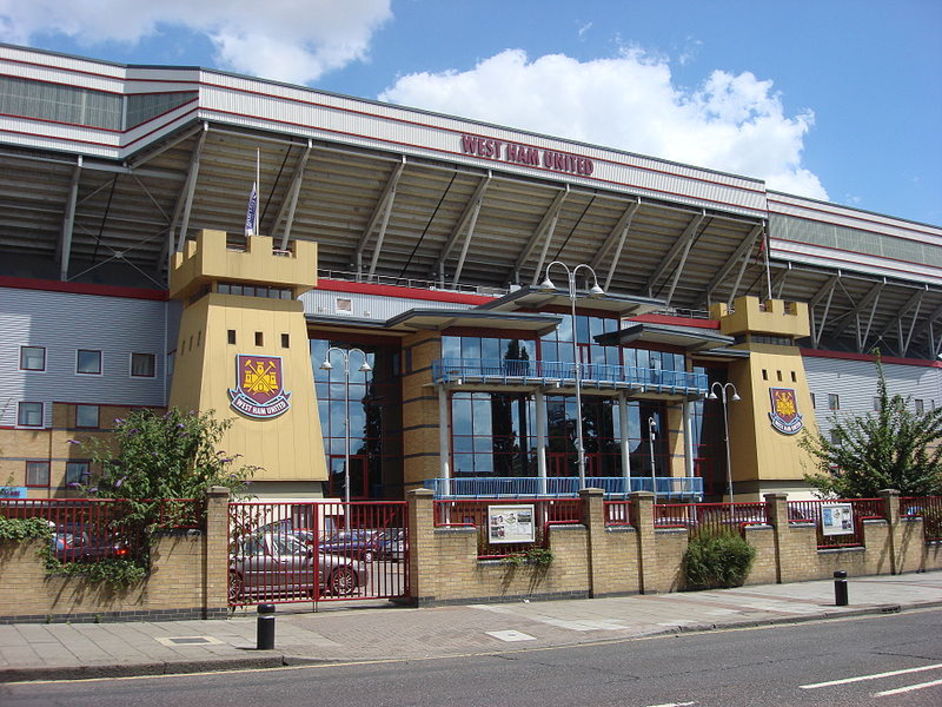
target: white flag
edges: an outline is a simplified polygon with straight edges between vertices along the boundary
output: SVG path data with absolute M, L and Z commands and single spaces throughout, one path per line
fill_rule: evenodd
M 254 182 L 247 206 L 247 211 L 245 221 L 245 236 L 255 235 L 258 204 L 258 199 L 257 184 Z

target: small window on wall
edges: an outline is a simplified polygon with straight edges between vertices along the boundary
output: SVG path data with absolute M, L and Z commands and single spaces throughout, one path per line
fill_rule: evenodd
M 797 382 L 797 378 L 796 373 L 795 371 L 791 371 L 790 374 L 791 380 L 793 383 Z
M 20 349 L 20 369 L 32 371 L 44 371 L 46 367 L 46 351 L 45 347 L 29 346 L 22 346 Z
M 80 404 L 75 406 L 75 426 L 83 428 L 98 428 L 100 425 L 100 410 L 98 405 L 92 405 Z
M 915 406 L 915 412 L 918 414 L 923 414 L 925 410 L 924 401 L 920 399 L 916 399 L 914 402 Z
M 236 330 L 229 329 L 227 333 L 227 343 L 231 345 L 236 345 Z
M 838 394 L 828 394 L 828 409 L 831 410 L 835 410 L 835 411 L 840 409 L 840 400 Z
M 17 421 L 18 425 L 24 427 L 42 427 L 43 423 L 43 403 L 37 402 L 18 402 Z
M 86 461 L 68 461 L 66 465 L 65 485 L 72 488 L 88 482 L 90 475 L 90 462 Z
M 816 409 L 816 398 L 814 393 L 810 393 L 811 402 L 812 406 L 812 409 Z
M 767 369 L 762 369 L 762 376 L 763 380 L 768 380 L 768 373 Z
M 880 397 L 876 396 L 874 397 L 873 398 L 873 411 L 879 411 L 880 409 Z
M 335 300 L 335 313 L 343 313 L 352 314 L 353 310 L 353 306 L 352 299 L 338 297 Z
M 836 446 L 840 446 L 842 442 L 842 438 L 840 433 L 836 430 L 831 430 L 829 435 L 831 444 Z
M 26 487 L 48 487 L 50 483 L 50 463 L 47 461 L 26 461 Z
M 155 378 L 156 374 L 156 358 L 154 354 L 146 353 L 131 353 L 131 377 Z
M 264 346 L 264 338 L 262 332 L 255 332 L 255 345 L 259 347 Z
M 281 336 L 281 348 L 290 348 L 290 335 L 284 332 Z
M 76 360 L 76 373 L 80 374 L 95 375 L 100 375 L 102 372 L 102 352 L 98 350 L 78 350 Z

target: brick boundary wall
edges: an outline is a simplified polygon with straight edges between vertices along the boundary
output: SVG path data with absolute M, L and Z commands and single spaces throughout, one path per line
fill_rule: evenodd
M 642 491 L 630 494 L 630 517 L 636 519 L 636 526 L 605 526 L 603 492 L 596 488 L 582 490 L 583 523 L 549 526 L 547 543 L 555 558 L 547 568 L 512 567 L 495 560 L 478 560 L 476 528 L 434 527 L 433 492 L 421 488 L 408 493 L 410 527 L 411 603 L 421 606 L 471 602 L 598 597 L 664 593 L 684 590 L 682 559 L 688 543 L 688 530 L 653 527 L 653 493 Z M 744 533 L 745 540 L 756 549 L 756 557 L 744 584 L 782 583 L 831 578 L 835 570 L 845 570 L 851 577 L 942 569 L 942 544 L 925 544 L 921 518 L 902 518 L 899 513 L 899 492 L 891 490 L 881 492 L 885 519 L 864 521 L 864 547 L 818 550 L 814 524 L 788 524 L 787 496 L 773 493 L 765 496 L 770 524 L 746 526 Z
M 214 487 L 207 495 L 207 514 L 205 530 L 157 535 L 151 541 L 151 571 L 145 580 L 126 589 L 114 590 L 101 583 L 90 582 L 81 578 L 47 574 L 39 555 L 40 541 L 0 544 L 0 623 L 98 622 L 129 621 L 161 621 L 187 619 L 218 619 L 227 617 L 228 547 L 228 490 Z

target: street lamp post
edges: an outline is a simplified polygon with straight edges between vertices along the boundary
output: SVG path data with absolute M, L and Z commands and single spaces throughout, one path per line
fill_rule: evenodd
M 576 443 L 579 490 L 586 488 L 585 454 L 583 435 L 581 392 L 581 367 L 579 361 L 579 355 L 577 338 L 576 309 L 576 276 L 580 269 L 584 269 L 591 273 L 593 281 L 592 287 L 588 289 L 588 294 L 593 297 L 604 295 L 604 290 L 599 286 L 596 273 L 592 267 L 587 264 L 579 264 L 572 268 L 560 261 L 553 261 L 547 265 L 544 279 L 539 288 L 545 291 L 555 291 L 556 287 L 549 277 L 550 269 L 555 265 L 562 267 L 567 274 L 568 286 L 568 293 L 571 305 L 572 344 L 575 375 L 576 403 L 576 423 L 577 439 Z
M 654 443 L 657 432 L 657 423 L 654 417 L 650 416 L 648 419 L 649 437 L 649 448 L 651 471 L 652 491 L 654 495 L 654 502 L 657 503 L 656 473 L 655 458 Z
M 349 395 L 350 371 L 349 362 L 350 354 L 357 352 L 362 356 L 363 362 L 358 370 L 366 374 L 372 370 L 367 360 L 367 354 L 362 350 L 358 348 L 345 349 L 331 346 L 326 350 L 324 361 L 320 364 L 320 369 L 330 371 L 333 367 L 329 360 L 332 352 L 338 352 L 342 355 L 344 375 L 345 391 L 345 461 L 344 471 L 345 503 L 350 504 L 350 418 Z
M 712 400 L 720 399 L 723 407 L 724 427 L 724 437 L 727 467 L 726 471 L 729 501 L 732 505 L 733 501 L 733 492 L 730 449 L 727 404 L 728 400 L 734 402 L 741 400 L 741 399 L 734 384 L 730 382 L 724 383 L 717 382 L 712 383 L 707 399 Z M 727 399 L 728 391 L 732 391 L 732 395 Z

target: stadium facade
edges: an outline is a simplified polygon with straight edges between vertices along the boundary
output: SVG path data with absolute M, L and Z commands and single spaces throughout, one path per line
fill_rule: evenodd
M 810 469 L 796 440 L 816 426 L 828 433 L 830 416 L 871 410 L 877 387 L 872 350 L 881 350 L 889 386 L 923 410 L 942 404 L 942 228 L 769 190 L 760 180 L 454 117 L 193 67 L 130 66 L 0 45 L 0 386 L 0 487 L 31 497 L 74 496 L 93 469 L 77 439 L 108 435 L 115 421 L 133 407 L 208 409 L 235 420 L 226 447 L 262 467 L 253 484 L 259 496 L 393 498 L 424 484 L 440 494 L 571 492 L 582 485 L 603 486 L 611 494 L 644 487 L 672 497 L 755 498 L 768 491 L 808 494 L 801 476 Z M 257 220 L 245 218 L 253 183 L 258 190 Z

